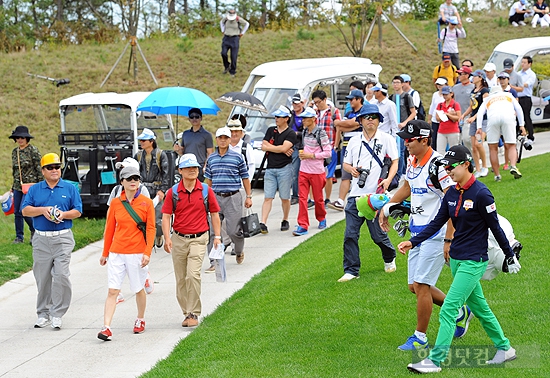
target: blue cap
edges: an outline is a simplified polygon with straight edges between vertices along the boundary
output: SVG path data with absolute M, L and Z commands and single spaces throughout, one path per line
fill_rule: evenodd
M 400 76 L 403 80 L 405 82 L 410 82 L 412 81 L 411 77 L 407 74 L 401 74 Z
M 291 115 L 289 108 L 283 105 L 281 105 L 278 109 L 273 112 L 272 115 L 276 117 L 290 117 Z
M 380 122 L 384 121 L 383 115 L 379 112 L 379 109 L 377 105 L 373 104 L 367 102 L 367 103 L 363 105 L 356 117 L 361 118 L 369 114 L 378 114 Z
M 344 98 L 348 99 L 359 98 L 363 98 L 364 96 L 363 92 L 361 90 L 355 89 L 351 91 L 350 91 L 349 95 Z
M 380 91 L 385 94 L 389 93 L 388 92 L 387 87 L 387 85 L 379 83 L 376 83 L 376 85 L 370 89 L 373 91 Z
M 299 114 L 299 117 L 304 118 L 312 118 L 317 116 L 317 115 L 314 109 L 310 107 L 306 107 L 303 112 Z
M 471 76 L 473 77 L 477 76 L 478 77 L 482 77 L 485 81 L 486 79 L 486 75 L 484 71 L 479 69 L 475 71 L 474 71 Z
M 441 93 L 444 94 L 450 94 L 451 92 L 451 87 L 449 86 L 444 86 L 443 88 L 442 86 Z
M 140 140 L 147 140 L 156 139 L 156 134 L 155 136 L 154 132 L 147 128 L 144 128 L 141 134 L 138 135 L 137 139 Z
M 200 166 L 195 155 L 191 153 L 190 153 L 182 155 L 179 159 L 178 165 L 178 169 L 179 168 L 201 167 Z

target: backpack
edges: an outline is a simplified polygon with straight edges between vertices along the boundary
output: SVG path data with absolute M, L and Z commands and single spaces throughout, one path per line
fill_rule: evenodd
M 317 126 L 312 134 L 316 139 L 319 146 L 324 151 L 321 141 L 321 133 L 325 131 L 318 127 Z M 324 159 L 324 166 L 328 166 L 331 162 L 332 160 L 332 156 L 329 157 Z M 304 139 L 306 130 L 305 128 L 302 133 L 302 140 Z
M 239 16 L 237 15 L 235 20 L 237 23 L 239 30 L 241 33 L 242 35 L 242 30 L 241 26 L 239 22 Z M 223 21 L 224 29 L 225 29 L 226 24 L 228 20 L 227 18 L 224 18 L 224 23 Z
M 423 106 L 422 100 L 420 98 L 420 102 L 418 107 L 416 107 L 417 113 L 417 120 L 425 120 L 426 118 L 426 114 L 425 109 Z M 413 99 L 413 104 L 414 102 L 414 98 L 413 96 L 415 92 L 417 92 L 414 88 L 410 94 Z
M 246 155 L 247 149 L 247 142 L 245 142 L 244 139 L 241 148 L 241 154 L 243 157 L 248 170 L 248 166 L 247 153 Z
M 202 190 L 203 200 L 207 217 L 208 218 L 209 211 L 208 196 L 208 185 L 204 183 L 200 183 L 202 184 Z M 172 208 L 172 212 L 175 213 L 176 206 L 179 199 L 179 194 L 177 190 L 179 183 L 177 183 L 172 186 L 172 200 L 173 204 Z

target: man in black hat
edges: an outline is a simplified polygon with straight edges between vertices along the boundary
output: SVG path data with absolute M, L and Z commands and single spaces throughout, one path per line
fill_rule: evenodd
M 29 228 L 31 234 L 30 239 L 31 245 L 34 232 L 33 219 L 30 217 L 23 217 L 21 210 L 21 205 L 28 189 L 26 184 L 24 190 L 22 184 L 36 183 L 43 180 L 40 164 L 41 156 L 37 147 L 30 144 L 30 141 L 33 137 L 26 126 L 17 126 L 10 137 L 18 145 L 12 151 L 12 162 L 13 182 L 12 187 L 14 207 L 16 237 L 12 243 L 17 244 L 24 243 L 24 222 L 26 222 Z

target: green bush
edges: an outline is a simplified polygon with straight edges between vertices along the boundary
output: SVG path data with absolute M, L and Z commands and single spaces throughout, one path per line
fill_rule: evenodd
M 313 32 L 300 28 L 297 33 L 297 39 L 300 40 L 314 40 L 315 36 L 315 35 Z
M 292 40 L 285 38 L 283 38 L 279 43 L 275 43 L 273 46 L 274 49 L 283 50 L 289 49 L 292 42 Z
M 176 45 L 178 49 L 178 50 L 184 53 L 186 53 L 190 51 L 193 47 L 193 43 L 191 39 L 186 36 L 181 39 L 181 41 Z

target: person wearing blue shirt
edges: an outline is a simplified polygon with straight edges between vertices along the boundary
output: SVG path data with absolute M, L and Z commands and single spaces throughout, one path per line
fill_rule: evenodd
M 447 357 L 455 331 L 457 314 L 465 302 L 480 322 L 487 335 L 491 338 L 497 351 L 495 355 L 487 364 L 501 364 L 516 358 L 516 354 L 485 298 L 479 281 L 485 272 L 488 264 L 488 234 L 489 228 L 506 256 L 503 265 L 503 272 L 518 273 L 521 267 L 499 223 L 494 198 L 488 188 L 473 176 L 473 159 L 469 150 L 460 144 L 450 148 L 440 162 L 456 185 L 449 188 L 444 197 L 437 215 L 424 230 L 409 240 L 400 243 L 398 247 L 402 254 L 418 245 L 440 230 L 450 218 L 455 231 L 452 239 L 447 239 L 445 243 L 450 243 L 450 248 L 444 250 L 444 257 L 450 264 L 453 281 L 441 308 L 439 330 L 435 344 L 428 357 L 420 362 L 407 365 L 409 370 L 418 373 L 434 373 L 442 371 L 440 365 Z
M 61 179 L 61 164 L 58 154 L 50 153 L 42 157 L 41 161 L 42 175 L 46 179 L 32 186 L 26 196 L 22 205 L 22 215 L 33 218 L 35 233 L 33 237 L 33 271 L 38 289 L 37 302 L 37 310 L 38 320 L 33 327 L 42 328 L 50 324 L 53 329 L 60 329 L 62 325 L 62 317 L 67 311 L 71 301 L 72 291 L 69 266 L 75 243 L 72 232 L 72 220 L 81 216 L 82 212 L 82 202 L 79 193 L 75 186 Z

